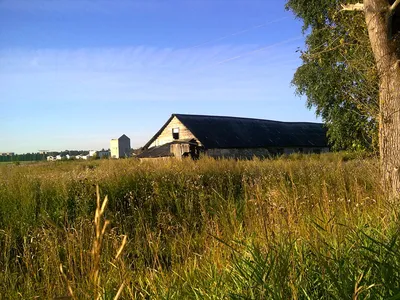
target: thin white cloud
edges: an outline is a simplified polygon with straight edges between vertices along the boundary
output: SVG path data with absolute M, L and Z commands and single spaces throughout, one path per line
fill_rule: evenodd
M 103 48 L 68 50 L 47 49 L 31 50 L 12 49 L 0 51 L 0 95 L 0 102 L 9 101 L 116 101 L 133 101 L 172 100 L 228 99 L 232 100 L 242 97 L 257 100 L 269 89 L 269 93 L 283 85 L 289 86 L 291 74 L 285 70 L 296 67 L 295 40 L 290 40 L 264 47 L 264 51 L 258 51 L 258 45 L 204 47 L 193 49 L 180 49 L 147 47 Z
M 202 47 L 204 46 L 211 43 L 220 42 L 223 40 L 236 36 L 243 34 L 256 29 L 262 28 L 275 23 L 281 22 L 288 19 L 288 17 L 284 17 L 282 18 L 276 19 L 260 24 L 238 31 L 216 38 L 208 40 L 208 41 L 201 43 L 192 47 L 189 49 Z
M 164 69 L 187 69 L 193 67 L 203 66 L 207 64 L 224 64 L 230 61 L 238 60 L 237 64 L 241 64 L 242 58 L 248 58 L 246 64 L 257 61 L 261 58 L 271 60 L 275 56 L 282 53 L 289 57 L 296 56 L 294 51 L 301 37 L 296 37 L 261 47 L 253 45 L 232 46 L 228 45 L 207 47 L 195 49 L 181 49 L 148 47 L 144 46 L 117 48 L 85 48 L 72 50 L 46 49 L 12 49 L 0 50 L 0 72 L 11 71 L 21 72 L 58 71 L 121 71 L 127 70 L 138 71 L 155 71 Z

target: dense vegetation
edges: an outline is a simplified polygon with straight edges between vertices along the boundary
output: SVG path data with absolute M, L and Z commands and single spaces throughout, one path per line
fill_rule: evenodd
M 111 299 L 118 294 L 121 298 L 204 299 L 239 298 L 256 299 L 387 299 L 400 293 L 400 248 L 397 206 L 387 201 L 379 185 L 378 163 L 374 158 L 361 160 L 337 154 L 296 156 L 269 161 L 243 161 L 203 159 L 199 161 L 176 161 L 140 162 L 136 160 L 40 163 L 28 165 L 0 165 L 0 298 L 47 299 L 64 296 L 79 299 L 93 299 L 98 292 L 103 299 Z M 100 185 L 101 201 L 108 194 L 108 204 L 93 222 L 96 207 L 96 185 Z M 106 219 L 110 222 L 103 235 L 100 230 Z
M 42 154 L 38 153 L 26 153 L 26 154 L 6 155 L 2 156 L 1 154 L 0 157 L 0 162 L 12 162 L 31 161 L 37 161 L 46 160 L 46 156 Z
M 293 80 L 299 94 L 307 96 L 308 107 L 314 106 L 318 115 L 322 117 L 328 128 L 328 135 L 334 148 L 339 149 L 358 149 L 379 150 L 381 166 L 382 183 L 390 198 L 400 198 L 399 154 L 400 150 L 400 87 L 400 0 L 366 0 L 362 1 L 352 0 L 347 1 L 337 0 L 288 0 L 285 7 L 290 10 L 299 18 L 303 20 L 303 30 L 306 34 L 306 49 L 300 53 L 304 64 L 296 70 Z
M 317 115 L 323 119 L 328 129 L 328 135 L 332 146 L 336 149 L 348 149 L 354 150 L 361 149 L 378 150 L 378 119 L 379 107 L 378 103 L 379 89 L 379 80 L 365 22 L 364 13 L 343 12 L 341 4 L 362 1 L 318 0 L 288 0 L 285 7 L 293 12 L 295 16 L 303 21 L 303 29 L 306 34 L 305 48 L 301 53 L 302 64 L 295 72 L 292 83 L 295 85 L 297 93 L 307 97 L 307 107 L 315 107 Z

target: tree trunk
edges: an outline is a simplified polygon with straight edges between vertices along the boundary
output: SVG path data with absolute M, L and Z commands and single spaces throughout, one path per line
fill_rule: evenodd
M 388 0 L 364 0 L 364 8 L 368 31 L 380 78 L 379 103 L 380 101 L 379 132 L 380 158 L 383 184 L 390 198 L 399 198 L 400 194 L 400 87 L 400 71 L 399 42 L 389 38 L 388 27 L 390 7 Z

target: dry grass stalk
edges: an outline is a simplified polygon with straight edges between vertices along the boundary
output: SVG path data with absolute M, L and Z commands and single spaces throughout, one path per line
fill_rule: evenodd
M 61 275 L 65 282 L 66 282 L 68 291 L 70 295 L 70 297 L 62 297 L 68 299 L 70 298 L 75 299 L 77 298 L 75 296 L 73 290 L 68 279 L 63 270 L 63 267 L 61 263 L 60 265 L 60 271 Z
M 92 282 L 94 289 L 94 295 L 95 299 L 100 299 L 101 297 L 100 279 L 101 249 L 106 229 L 110 222 L 107 220 L 102 221 L 102 217 L 104 213 L 108 200 L 107 196 L 105 197 L 103 202 L 101 204 L 100 197 L 99 187 L 97 184 L 96 189 L 97 201 L 94 221 L 96 234 L 94 239 L 92 251 L 93 261 L 93 265 L 91 273 Z M 122 243 L 117 252 L 115 259 L 116 260 L 119 258 L 127 242 L 127 237 L 128 236 L 124 235 Z M 115 300 L 119 298 L 122 292 L 125 285 L 122 283 L 118 290 L 117 294 L 114 298 Z
M 93 265 L 91 275 L 94 288 L 94 295 L 95 299 L 100 299 L 101 295 L 99 289 L 100 291 L 100 271 L 101 249 L 102 243 L 106 229 L 109 224 L 109 220 L 102 222 L 101 218 L 104 213 L 105 208 L 108 201 L 108 197 L 106 196 L 102 204 L 100 206 L 100 196 L 99 187 L 97 184 L 96 188 L 97 200 L 97 204 L 96 208 L 94 221 L 96 234 L 94 239 L 92 251 L 93 261 Z

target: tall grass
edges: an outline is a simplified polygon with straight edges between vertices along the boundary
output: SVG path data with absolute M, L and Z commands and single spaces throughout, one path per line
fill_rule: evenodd
M 43 298 L 68 297 L 80 299 L 144 298 L 175 299 L 384 299 L 400 297 L 400 248 L 397 204 L 388 202 L 380 186 L 377 162 L 374 158 L 356 158 L 338 154 L 295 156 L 273 160 L 244 161 L 203 159 L 199 161 L 175 160 L 141 162 L 133 159 L 113 161 L 40 163 L 29 165 L 0 165 L 0 298 Z M 99 210 L 98 194 L 108 197 L 107 207 Z

